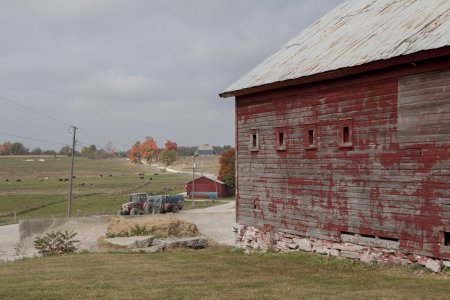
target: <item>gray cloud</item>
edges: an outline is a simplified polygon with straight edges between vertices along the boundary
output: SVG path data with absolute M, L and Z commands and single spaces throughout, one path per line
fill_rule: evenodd
M 149 135 L 155 137 L 160 145 L 168 138 L 184 145 L 195 145 L 201 143 L 234 144 L 234 100 L 219 100 L 218 93 L 252 68 L 293 36 L 338 4 L 339 0 L 320 1 L 220 0 L 213 1 L 201 0 L 186 1 L 164 0 L 159 1 L 133 0 L 26 0 L 22 1 L 1 1 L 0 8 L 2 46 L 0 50 L 0 94 L 81 128 L 79 140 L 103 146 L 109 138 L 118 148 L 126 150 L 133 143 Z M 71 140 L 66 127 L 1 101 L 1 109 L 2 131 L 20 135 L 67 143 Z M 19 140 L 29 146 L 59 149 L 56 145 Z M 0 142 L 18 139 L 0 134 Z

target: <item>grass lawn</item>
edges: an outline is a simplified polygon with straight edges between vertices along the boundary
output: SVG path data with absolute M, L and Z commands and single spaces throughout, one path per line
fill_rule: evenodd
M 183 192 L 185 183 L 191 179 L 190 174 L 176 174 L 164 173 L 152 167 L 134 164 L 129 161 L 121 159 L 104 159 L 94 160 L 83 158 L 76 158 L 74 175 L 72 212 L 72 216 L 80 216 L 98 214 L 114 214 L 127 199 L 126 195 L 131 192 L 144 192 L 155 195 L 160 194 L 173 194 Z M 16 222 L 21 218 L 65 217 L 67 212 L 67 199 L 69 188 L 69 182 L 63 180 L 69 178 L 70 158 L 62 156 L 18 156 L 14 157 L 0 157 L 0 225 L 14 222 L 14 212 L 16 212 Z M 143 178 L 137 174 L 146 173 Z
M 247 255 L 242 252 L 222 247 L 212 247 L 202 250 L 169 250 L 162 253 L 152 254 L 86 253 L 74 255 L 24 260 L 0 265 L 0 299 L 7 299 L 315 299 L 319 298 L 340 299 L 447 299 L 450 292 L 450 278 L 444 274 L 433 274 L 418 268 L 395 266 L 370 266 L 356 262 L 302 253 L 278 254 L 253 254 Z
M 209 201 L 201 201 L 195 200 L 195 207 L 192 207 L 192 203 L 189 198 L 187 201 L 186 199 L 183 209 L 183 211 L 194 209 L 208 208 L 209 207 L 216 206 L 231 202 L 232 201 L 234 201 L 234 197 L 232 200 L 219 200 L 214 202 L 207 200 Z

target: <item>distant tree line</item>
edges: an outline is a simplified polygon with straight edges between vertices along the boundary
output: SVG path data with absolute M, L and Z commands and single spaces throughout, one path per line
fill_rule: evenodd
M 178 149 L 178 155 L 183 157 L 192 156 L 193 156 L 197 148 L 198 147 L 192 146 L 179 146 Z
M 26 147 L 20 142 L 6 142 L 0 145 L 0 155 L 4 156 L 11 155 L 57 155 L 72 156 L 72 147 L 68 145 L 63 146 L 58 152 L 54 150 L 42 150 L 41 148 L 37 147 L 32 150 Z M 82 147 L 80 152 L 75 151 L 75 156 L 79 156 L 93 159 L 106 158 L 118 157 L 119 155 L 114 149 L 111 143 L 108 142 L 104 149 L 98 150 L 95 145 L 91 145 L 86 147 Z M 127 153 L 125 152 L 121 152 L 122 157 L 126 157 Z
M 138 141 L 132 146 L 128 152 L 128 158 L 132 161 L 136 163 L 140 163 L 143 161 L 149 162 L 156 159 L 159 163 L 159 161 L 169 165 L 176 161 L 178 157 L 186 157 L 193 156 L 198 150 L 196 146 L 178 146 L 177 143 L 170 140 L 165 141 L 163 148 L 159 148 L 155 140 L 151 137 L 147 136 L 143 142 Z M 213 146 L 214 152 L 218 155 L 222 155 L 223 153 L 232 149 L 231 145 L 227 145 L 223 146 Z
M 143 160 L 149 162 L 156 158 L 167 165 L 169 165 L 176 161 L 177 157 L 177 152 L 178 148 L 177 143 L 169 140 L 165 141 L 164 148 L 158 148 L 155 140 L 151 137 L 146 137 L 143 142 L 137 141 L 131 148 L 128 152 L 128 158 L 132 161 L 136 163 L 141 163 Z
M 235 150 L 234 149 L 231 145 L 225 145 L 223 146 L 213 146 L 214 151 L 218 154 L 216 155 L 221 155 L 225 152 L 231 149 Z
M 56 151 L 52 150 L 44 150 L 38 147 L 31 150 L 23 145 L 22 143 L 18 142 L 11 142 L 6 142 L 2 143 L 4 144 L 0 144 L 0 155 L 2 156 L 13 155 L 56 155 L 57 153 Z
M 75 152 L 75 156 L 93 159 L 118 158 L 123 158 L 127 157 L 136 163 L 142 159 L 149 161 L 153 159 L 159 159 L 168 166 L 172 163 L 179 157 L 184 157 L 193 156 L 197 150 L 197 146 L 178 146 L 177 143 L 169 140 L 165 142 L 164 147 L 159 148 L 154 139 L 149 136 L 142 142 L 137 142 L 127 151 L 116 151 L 111 141 L 104 146 L 106 147 L 100 149 L 95 145 L 86 146 Z M 8 142 L 0 144 L 0 156 L 15 155 L 57 155 L 72 156 L 72 147 L 68 145 L 63 146 L 59 151 L 42 149 L 39 147 L 32 149 L 28 148 L 19 142 Z M 220 155 L 228 150 L 232 149 L 232 145 L 226 145 L 222 146 L 212 146 L 217 155 Z
M 178 146 L 178 150 L 177 153 L 179 154 L 177 155 L 182 157 L 193 156 L 197 150 L 197 146 Z M 224 152 L 228 150 L 234 148 L 230 145 L 225 145 L 223 146 L 213 146 L 213 149 L 217 155 L 221 155 Z

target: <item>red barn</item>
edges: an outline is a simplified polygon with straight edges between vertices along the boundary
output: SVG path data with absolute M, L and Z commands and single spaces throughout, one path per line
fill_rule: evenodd
M 418 262 L 438 270 L 450 257 L 450 0 L 402 0 L 347 0 L 291 40 L 278 51 L 224 91 L 222 97 L 235 96 L 236 106 L 237 222 L 242 225 L 240 246 L 255 248 L 298 249 L 365 260 Z M 263 241 L 267 236 L 271 238 L 269 243 Z
M 193 181 L 186 182 L 186 187 L 187 197 L 191 199 L 193 183 L 194 182 L 194 198 L 205 198 L 207 199 L 220 197 L 218 198 L 227 197 L 227 188 L 224 182 L 219 180 L 214 176 L 210 176 L 204 175 L 198 178 Z

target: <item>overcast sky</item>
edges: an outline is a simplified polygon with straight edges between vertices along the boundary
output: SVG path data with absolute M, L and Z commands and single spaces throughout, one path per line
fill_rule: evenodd
M 119 150 L 127 150 L 136 141 L 152 135 L 160 146 L 169 138 L 181 145 L 197 145 L 203 143 L 218 145 L 234 144 L 234 102 L 232 98 L 222 99 L 217 95 L 235 80 L 242 76 L 295 35 L 338 4 L 339 0 L 150 0 L 0 0 L 0 35 L 2 39 L 0 50 L 0 95 L 69 124 L 79 127 L 78 141 L 103 146 L 110 139 Z M 37 147 L 59 150 L 63 145 L 35 141 L 4 135 L 7 133 L 65 144 L 71 144 L 71 136 L 67 126 L 48 119 L 0 99 L 0 142 L 19 141 L 31 148 Z

